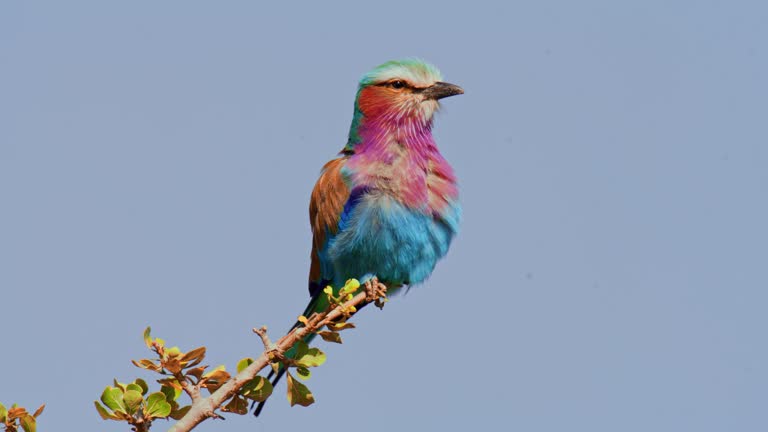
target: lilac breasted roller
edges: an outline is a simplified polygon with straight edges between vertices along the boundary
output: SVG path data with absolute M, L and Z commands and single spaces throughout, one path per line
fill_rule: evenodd
M 461 213 L 455 176 L 451 167 L 440 153 L 432 136 L 433 118 L 439 108 L 439 99 L 464 93 L 460 87 L 443 81 L 437 68 L 416 58 L 384 63 L 363 76 L 359 84 L 348 140 L 338 157 L 326 163 L 312 192 L 309 207 L 310 222 L 313 235 L 309 281 L 310 302 L 303 315 L 309 317 L 312 313 L 324 310 L 329 304 L 323 289 L 330 284 L 337 291 L 351 277 L 363 282 L 375 276 L 388 287 L 389 292 L 403 286 L 413 286 L 426 280 L 432 272 L 437 261 L 445 255 L 458 229 Z M 281 368 L 274 381 L 275 385 L 286 370 Z M 264 405 L 262 401 L 253 414 L 258 415 Z

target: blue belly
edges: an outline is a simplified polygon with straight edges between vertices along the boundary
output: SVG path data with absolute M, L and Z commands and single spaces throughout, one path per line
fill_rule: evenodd
M 440 217 L 406 208 L 395 199 L 384 193 L 371 193 L 361 198 L 341 221 L 340 230 L 329 244 L 327 256 L 334 269 L 335 284 L 339 284 L 350 278 L 362 278 L 367 275 L 374 275 L 387 284 L 393 285 L 408 284 L 413 285 L 424 281 L 432 272 L 437 261 L 447 253 L 451 241 L 457 230 L 460 217 L 460 209 L 458 204 L 451 207 Z

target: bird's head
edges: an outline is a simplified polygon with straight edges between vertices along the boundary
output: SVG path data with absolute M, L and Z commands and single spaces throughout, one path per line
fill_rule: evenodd
M 456 85 L 442 82 L 442 77 L 437 67 L 418 59 L 405 59 L 407 60 L 390 61 L 381 65 L 364 75 L 360 82 L 355 102 L 355 112 L 349 139 L 348 147 L 352 147 L 360 141 L 359 130 L 361 124 L 374 124 L 386 128 L 397 128 L 409 123 L 430 127 L 433 115 L 439 108 L 439 99 L 464 93 L 463 89 Z

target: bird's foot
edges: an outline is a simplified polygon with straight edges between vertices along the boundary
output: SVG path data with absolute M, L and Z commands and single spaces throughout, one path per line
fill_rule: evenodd
M 374 277 L 366 281 L 364 285 L 366 294 L 366 302 L 373 302 L 378 308 L 382 309 L 385 303 L 388 301 L 386 295 L 387 291 L 387 287 L 382 283 L 378 281 L 377 277 Z

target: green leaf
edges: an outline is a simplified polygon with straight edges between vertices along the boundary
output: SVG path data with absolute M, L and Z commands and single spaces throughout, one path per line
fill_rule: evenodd
M 113 379 L 113 381 L 114 387 L 118 388 L 122 391 L 124 392 L 126 389 L 126 384 L 118 382 L 116 379 Z
M 143 337 L 145 344 L 148 348 L 152 348 L 152 340 L 150 335 L 151 329 L 152 328 L 148 326 L 145 330 L 143 336 Z
M 145 409 L 144 411 L 146 415 L 153 418 L 170 416 L 171 410 L 171 405 L 166 400 L 166 395 L 162 392 L 156 392 L 151 394 L 147 397 Z
M 125 405 L 123 399 L 123 393 L 121 389 L 107 386 L 101 396 L 101 401 L 110 409 L 115 412 L 126 413 Z
M 315 401 L 313 396 L 309 389 L 303 384 L 295 380 L 290 373 L 286 373 L 287 377 L 287 385 L 288 389 L 287 396 L 289 402 L 291 406 L 297 405 L 308 406 L 314 403 Z
M 126 391 L 129 390 L 133 390 L 138 392 L 141 394 L 143 390 L 143 388 L 139 385 L 134 382 L 135 383 L 130 383 L 126 385 Z
M 96 409 L 103 420 L 118 420 L 121 419 L 117 416 L 111 413 L 103 406 L 97 401 L 94 401 L 94 406 L 95 404 Z
M 143 401 L 142 394 L 138 390 L 129 389 L 123 394 L 123 399 L 126 409 L 129 414 L 134 414 Z
M 258 376 L 249 381 L 242 387 L 241 392 L 245 397 L 258 402 L 263 402 L 273 393 L 273 386 L 269 380 L 261 376 Z
M 339 292 L 340 297 L 346 296 L 352 294 L 360 288 L 360 282 L 355 279 L 350 279 L 346 281 L 345 286 L 340 289 Z
M 161 392 L 164 394 L 165 398 L 164 400 L 168 401 L 175 400 L 180 396 L 182 390 L 181 389 L 177 389 L 173 387 L 165 385 L 161 387 Z
M 310 378 L 311 377 L 311 373 L 309 369 L 305 367 L 299 366 L 296 369 L 297 374 L 301 379 L 306 380 Z
M 7 418 L 7 414 L 8 412 L 5 406 L 1 403 L 0 404 L 0 423 L 5 423 Z
M 247 357 L 248 358 L 244 358 L 239 361 L 238 362 L 236 367 L 237 373 L 241 372 L 254 362 L 254 359 Z
M 297 352 L 296 363 L 297 365 L 307 367 L 316 367 L 322 365 L 326 360 L 326 355 L 322 351 L 315 347 L 308 349 L 302 356 L 298 356 Z
M 334 331 L 320 331 L 316 333 L 321 336 L 324 341 L 336 343 L 342 344 L 342 340 L 339 333 Z
M 36 418 L 31 415 L 26 415 L 22 417 L 19 420 L 22 427 L 25 432 L 36 432 Z
M 162 392 L 155 392 L 150 394 L 147 398 L 146 402 L 146 406 L 148 410 L 150 409 L 156 404 L 161 401 L 167 401 L 167 396 L 164 392 L 160 391 Z M 163 387 L 163 389 L 164 389 L 168 387 Z
M 147 394 L 148 390 L 148 387 L 147 382 L 140 378 L 138 378 L 133 382 L 141 388 L 141 394 L 143 395 Z

